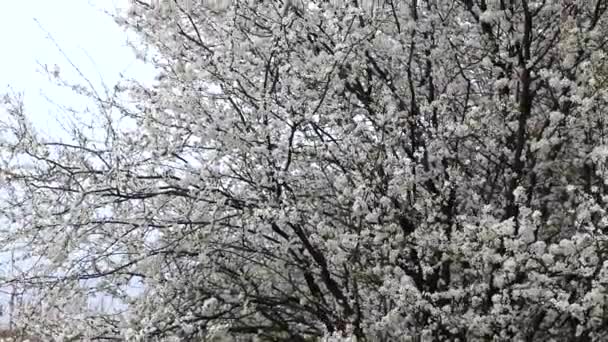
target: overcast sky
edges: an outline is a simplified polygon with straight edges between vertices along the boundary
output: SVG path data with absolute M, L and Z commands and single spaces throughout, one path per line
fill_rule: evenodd
M 0 5 L 0 84 L 0 93 L 4 93 L 7 89 L 24 93 L 27 112 L 39 129 L 53 135 L 61 129 L 56 120 L 63 115 L 57 107 L 49 103 L 47 97 L 63 105 L 75 104 L 83 106 L 82 101 L 69 92 L 52 85 L 47 76 L 40 72 L 39 63 L 51 66 L 58 65 L 61 73 L 71 79 L 75 74 L 68 62 L 51 39 L 49 35 L 81 71 L 99 86 L 101 79 L 110 86 L 114 85 L 121 73 L 145 81 L 152 78 L 153 72 L 151 68 L 136 60 L 131 48 L 127 46 L 127 35 L 104 11 L 114 12 L 116 6 L 126 7 L 128 0 L 1 0 Z

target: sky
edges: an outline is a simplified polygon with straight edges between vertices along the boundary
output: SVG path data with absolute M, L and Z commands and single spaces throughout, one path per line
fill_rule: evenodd
M 15 92 L 23 94 L 27 113 L 36 128 L 42 132 L 54 136 L 62 135 L 62 126 L 59 122 L 64 121 L 66 113 L 56 105 L 74 105 L 81 109 L 88 104 L 82 98 L 76 97 L 71 91 L 55 86 L 42 71 L 41 65 L 47 65 L 52 69 L 58 66 L 62 76 L 66 76 L 69 80 L 83 81 L 70 65 L 70 61 L 99 88 L 103 82 L 111 88 L 120 78 L 120 74 L 146 82 L 154 77 L 153 69 L 137 60 L 131 48 L 127 46 L 127 39 L 134 39 L 134 35 L 128 35 L 107 13 L 128 6 L 128 0 L 0 0 L 0 44 L 2 53 L 0 57 L 0 93 Z
M 103 82 L 111 88 L 123 75 L 128 78 L 134 78 L 144 83 L 150 82 L 154 76 L 154 70 L 136 59 L 134 53 L 127 44 L 127 40 L 136 38 L 128 34 L 114 22 L 107 12 L 113 13 L 118 8 L 125 8 L 128 4 L 128 0 L 0 0 L 0 94 L 7 92 L 23 93 L 27 114 L 36 129 L 45 135 L 59 137 L 66 135 L 62 130 L 61 121 L 65 119 L 66 114 L 57 105 L 73 105 L 79 109 L 91 104 L 69 90 L 61 88 L 53 84 L 45 73 L 41 72 L 41 65 L 49 65 L 52 70 L 57 65 L 62 75 L 71 81 L 83 82 L 70 64 L 72 63 L 99 88 Z M 0 294 L 0 325 L 7 324 L 7 296 Z

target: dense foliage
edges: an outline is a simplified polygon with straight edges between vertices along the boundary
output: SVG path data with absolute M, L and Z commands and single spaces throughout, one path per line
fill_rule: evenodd
M 20 313 L 24 330 L 58 340 L 105 338 L 194 341 L 238 340 L 283 341 L 395 341 L 408 336 L 429 341 L 603 341 L 608 339 L 608 187 L 606 113 L 608 98 L 606 59 L 608 1 L 508 0 L 341 0 L 234 0 L 230 3 L 171 0 L 153 1 L 135 0 L 119 23 L 139 33 L 159 74 L 154 85 L 122 84 L 114 89 L 125 96 L 103 96 L 85 87 L 73 87 L 98 101 L 97 128 L 74 125 L 72 139 L 52 140 L 35 132 L 18 100 L 7 96 L 0 128 L 0 217 L 4 219 L 3 248 L 17 250 L 27 267 L 7 281 L 25 291 Z M 114 298 L 117 304 L 102 309 L 86 304 L 99 297 Z

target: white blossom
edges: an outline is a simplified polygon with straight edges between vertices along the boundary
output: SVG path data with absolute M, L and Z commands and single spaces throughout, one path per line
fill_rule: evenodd
M 24 297 L 15 303 L 15 327 L 40 340 L 113 339 L 167 341 L 399 341 L 604 341 L 608 331 L 606 288 L 608 277 L 606 209 L 608 202 L 606 122 L 608 68 L 604 64 L 608 22 L 598 1 L 578 1 L 575 8 L 558 1 L 465 1 L 379 1 L 135 0 L 117 22 L 140 35 L 135 52 L 159 72 L 153 83 L 123 82 L 114 88 L 120 95 L 55 78 L 77 93 L 90 97 L 96 106 L 87 125 L 70 117 L 71 136 L 59 142 L 35 132 L 25 105 L 19 95 L 4 95 L 0 120 L 0 214 L 2 250 L 15 256 L 13 272 L 2 279 Z M 112 299 L 112 307 L 98 308 L 87 305 L 97 297 Z

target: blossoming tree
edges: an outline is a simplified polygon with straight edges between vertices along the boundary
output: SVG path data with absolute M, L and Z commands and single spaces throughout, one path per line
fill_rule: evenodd
M 99 103 L 96 128 L 75 124 L 70 141 L 51 140 L 34 132 L 18 99 L 7 97 L 0 132 L 0 184 L 2 188 L 3 247 L 20 252 L 28 267 L 8 280 L 28 295 L 20 310 L 23 328 L 36 335 L 62 339 L 317 341 L 321 340 L 394 341 L 404 337 L 434 341 L 602 341 L 608 338 L 608 187 L 606 113 L 608 98 L 605 69 L 608 1 L 506 0 L 340 0 L 235 0 L 228 2 L 135 0 L 117 22 L 139 33 L 159 74 L 153 87 L 132 82 L 116 86 L 115 91 L 130 97 L 104 96 L 87 87 L 74 87 Z M 121 305 L 103 310 L 87 309 L 87 300 L 96 296 L 114 297 Z

